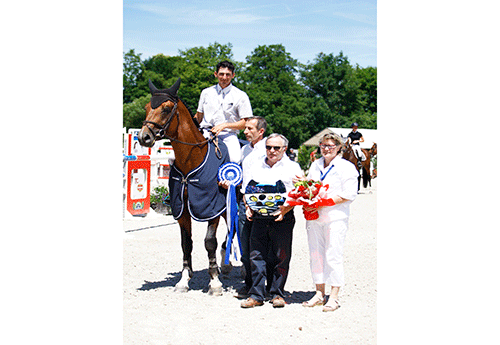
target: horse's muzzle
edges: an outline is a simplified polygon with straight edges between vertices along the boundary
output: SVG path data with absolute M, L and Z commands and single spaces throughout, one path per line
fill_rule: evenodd
M 150 129 L 145 126 L 144 125 L 138 135 L 138 140 L 141 145 L 147 147 L 151 147 L 154 145 L 155 141 L 155 136 Z

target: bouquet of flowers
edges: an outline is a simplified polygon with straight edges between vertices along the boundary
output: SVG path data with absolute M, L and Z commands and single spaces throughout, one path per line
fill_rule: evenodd
M 324 185 L 320 181 L 306 180 L 300 180 L 294 184 L 295 188 L 288 193 L 288 197 L 287 203 L 292 206 L 300 205 L 311 208 L 316 208 L 316 210 L 310 212 L 303 209 L 304 216 L 306 220 L 311 220 L 318 219 L 319 216 L 317 208 L 321 206 L 331 206 L 336 204 L 332 199 L 327 197 L 328 184 Z

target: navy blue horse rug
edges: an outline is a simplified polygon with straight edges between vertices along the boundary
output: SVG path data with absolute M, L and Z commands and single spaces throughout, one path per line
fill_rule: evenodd
M 218 170 L 221 165 L 229 161 L 229 155 L 226 145 L 220 140 L 218 144 L 221 154 L 221 158 L 217 157 L 215 144 L 210 140 L 205 160 L 198 167 L 194 169 L 185 176 L 178 170 L 174 164 L 170 172 L 169 179 L 170 203 L 174 219 L 179 219 L 184 211 L 184 191 L 187 186 L 188 203 L 188 210 L 192 218 L 198 221 L 207 221 L 220 216 L 226 209 L 226 196 L 227 190 L 218 186 Z

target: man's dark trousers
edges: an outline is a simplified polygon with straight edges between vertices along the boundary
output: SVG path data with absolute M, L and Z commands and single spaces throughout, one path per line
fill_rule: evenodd
M 269 292 L 273 298 L 277 296 L 284 297 L 284 288 L 288 274 L 292 248 L 293 229 L 295 222 L 295 218 L 292 210 L 287 213 L 282 221 L 276 221 L 273 219 L 254 219 L 250 237 L 250 259 L 252 275 L 252 287 L 249 292 L 250 296 L 256 300 L 263 301 L 265 294 L 266 286 L 267 268 L 266 263 L 273 268 L 273 275 L 271 285 Z
M 242 199 L 239 204 L 238 211 L 238 221 L 240 234 L 241 252 L 241 260 L 245 268 L 245 284 L 248 289 L 250 289 L 252 282 L 251 273 L 250 258 L 250 234 L 253 222 L 246 220 L 245 205 Z

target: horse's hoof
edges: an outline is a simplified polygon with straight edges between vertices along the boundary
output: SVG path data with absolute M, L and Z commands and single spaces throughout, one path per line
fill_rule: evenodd
M 210 287 L 212 288 L 209 288 L 208 294 L 212 296 L 221 296 L 223 291 L 222 287 L 218 287 L 214 288 Z
M 176 284 L 174 291 L 178 293 L 187 293 L 188 291 L 188 287 L 186 286 L 177 286 Z

